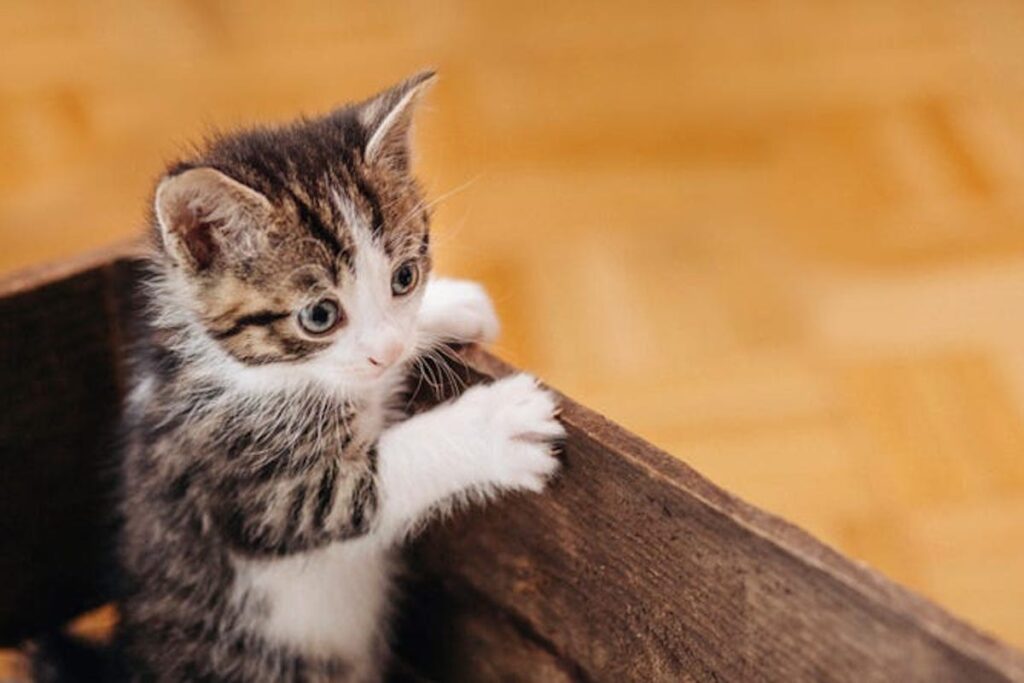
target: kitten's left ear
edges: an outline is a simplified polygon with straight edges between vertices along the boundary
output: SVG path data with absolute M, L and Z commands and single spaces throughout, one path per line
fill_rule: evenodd
M 435 71 L 423 71 L 358 105 L 357 116 L 366 131 L 366 144 L 364 150 L 364 159 L 369 163 L 390 166 L 403 172 L 408 170 L 410 153 L 410 132 L 414 107 L 419 98 L 436 79 Z

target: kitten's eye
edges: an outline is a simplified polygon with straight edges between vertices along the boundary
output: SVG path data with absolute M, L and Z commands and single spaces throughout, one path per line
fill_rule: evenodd
M 392 291 L 395 296 L 402 296 L 410 292 L 417 284 L 419 277 L 419 269 L 416 263 L 412 261 L 408 261 L 399 266 L 393 273 L 391 285 Z
M 340 307 L 334 300 L 325 298 L 300 310 L 298 314 L 298 320 L 301 327 L 307 332 L 313 335 L 323 335 L 335 328 L 338 324 L 342 316 Z

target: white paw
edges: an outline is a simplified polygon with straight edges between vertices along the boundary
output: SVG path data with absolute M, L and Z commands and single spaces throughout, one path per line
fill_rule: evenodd
M 461 342 L 491 342 L 498 336 L 499 322 L 490 298 L 482 286 L 472 281 L 447 279 L 433 279 L 428 283 L 420 313 L 419 321 L 421 330 L 432 336 L 446 341 Z
M 554 442 L 565 437 L 565 430 L 556 418 L 557 406 L 554 395 L 538 386 L 535 378 L 525 374 L 520 374 L 486 385 L 471 388 L 456 402 L 459 407 L 470 412 L 483 437 L 482 449 L 485 456 L 490 482 L 504 488 L 518 488 L 540 492 L 559 466 L 559 462 L 553 455 Z

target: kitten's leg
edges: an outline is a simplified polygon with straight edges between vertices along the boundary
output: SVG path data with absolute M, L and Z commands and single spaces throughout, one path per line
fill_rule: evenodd
M 490 342 L 496 338 L 499 330 L 499 323 L 489 296 L 481 285 L 472 281 L 440 278 L 432 278 L 427 284 L 417 323 L 418 332 L 428 343 L 449 342 Z
M 472 387 L 456 399 L 394 426 L 383 434 L 378 443 L 379 532 L 389 543 L 414 530 L 442 505 L 466 496 L 487 497 L 501 490 L 522 489 L 539 492 L 559 465 L 552 453 L 553 442 L 564 437 L 564 429 L 555 417 L 556 405 L 552 395 L 538 387 L 534 378 L 521 374 L 486 385 Z

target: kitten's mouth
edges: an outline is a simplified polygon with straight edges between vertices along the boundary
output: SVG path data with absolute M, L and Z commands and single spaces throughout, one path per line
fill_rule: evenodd
M 363 372 L 365 377 L 369 379 L 377 379 L 384 375 L 391 366 L 379 365 L 366 367 Z
M 357 384 L 365 384 L 374 382 L 384 376 L 392 366 L 372 366 L 368 365 L 355 368 L 348 367 L 342 370 L 341 374 L 344 379 Z

